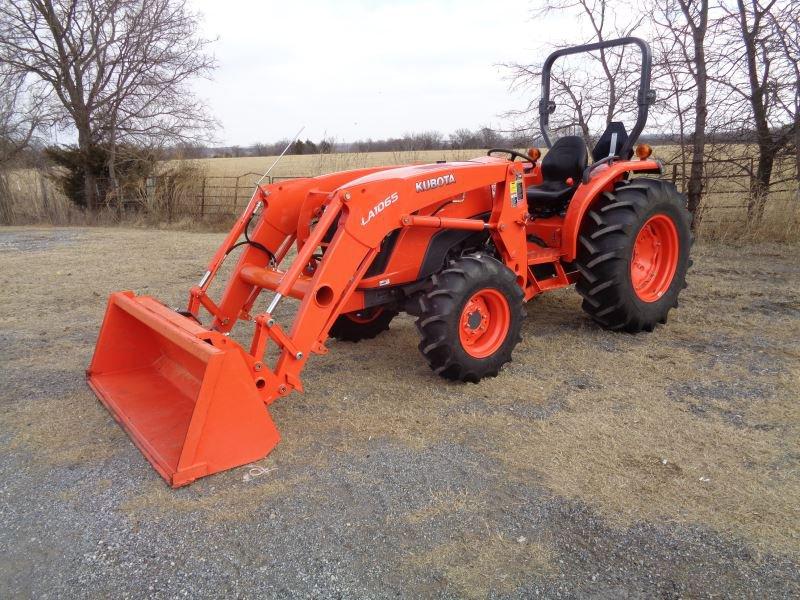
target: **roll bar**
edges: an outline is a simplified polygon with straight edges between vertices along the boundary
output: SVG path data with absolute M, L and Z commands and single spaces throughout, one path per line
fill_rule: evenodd
M 652 64 L 652 53 L 649 45 L 643 40 L 637 37 L 622 38 L 560 49 L 550 54 L 545 61 L 542 70 L 542 96 L 539 102 L 540 128 L 545 142 L 549 149 L 552 145 L 552 134 L 549 129 L 549 117 L 555 110 L 556 106 L 555 102 L 550 100 L 550 75 L 552 66 L 557 59 L 563 56 L 570 55 L 626 45 L 635 45 L 639 47 L 642 57 L 640 84 L 637 96 L 638 111 L 636 121 L 627 141 L 620 151 L 620 155 L 624 156 L 629 153 L 642 131 L 646 123 L 648 114 L 648 107 L 655 102 L 655 93 L 650 87 Z

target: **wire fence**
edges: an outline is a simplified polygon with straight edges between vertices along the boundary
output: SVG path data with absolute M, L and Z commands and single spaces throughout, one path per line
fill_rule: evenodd
M 700 208 L 705 223 L 711 224 L 723 219 L 739 216 L 746 217 L 757 165 L 753 157 L 744 159 L 728 159 L 706 160 L 704 165 L 703 186 L 703 198 Z M 798 188 L 799 177 L 795 160 L 783 159 L 776 161 L 773 167 L 773 174 L 765 209 L 769 211 L 784 210 L 788 209 L 794 213 L 800 211 L 800 192 Z M 669 178 L 681 192 L 685 194 L 692 162 L 672 162 L 665 164 L 664 176 Z
M 256 183 L 261 177 L 260 173 L 249 172 L 234 176 L 212 175 L 203 176 L 181 194 L 182 203 L 191 205 L 196 215 L 203 219 L 210 220 L 231 218 L 240 214 L 252 196 Z M 737 210 L 746 214 L 755 167 L 753 159 L 742 160 L 706 160 L 704 179 L 704 198 L 701 208 L 706 218 L 724 218 Z M 785 160 L 776 163 L 767 207 L 784 208 L 787 202 L 800 208 L 796 167 L 793 161 Z M 663 177 L 671 180 L 681 191 L 685 193 L 691 162 L 672 162 L 665 164 Z M 271 176 L 264 179 L 264 183 L 269 183 L 314 176 L 310 174 L 296 174 L 289 176 Z M 148 189 L 157 189 L 160 183 L 155 177 L 148 180 Z
M 186 186 L 180 195 L 182 204 L 191 206 L 195 208 L 194 214 L 200 218 L 212 220 L 236 216 L 240 214 L 251 198 L 255 190 L 256 182 L 262 179 L 262 173 L 249 172 L 234 176 L 210 175 L 200 177 L 198 181 L 194 181 L 191 186 Z M 165 188 L 163 177 L 151 177 L 147 181 L 148 196 L 156 194 L 157 190 Z M 291 176 L 268 176 L 263 179 L 262 184 L 271 184 L 279 181 L 312 177 L 312 175 L 295 175 Z

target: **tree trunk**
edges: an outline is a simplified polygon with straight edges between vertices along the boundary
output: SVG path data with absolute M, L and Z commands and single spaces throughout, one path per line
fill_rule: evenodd
M 707 82 L 706 63 L 703 45 L 705 31 L 700 32 L 696 29 L 694 37 L 697 89 L 694 132 L 692 139 L 692 160 L 687 188 L 688 196 L 688 210 L 693 215 L 692 228 L 695 232 L 698 229 L 702 215 L 700 209 L 704 187 L 704 174 L 707 109 Z
M 112 126 L 110 135 L 109 148 L 107 162 L 107 166 L 109 178 L 112 187 L 113 199 L 117 210 L 118 218 L 122 217 L 123 208 L 122 199 L 120 192 L 118 179 L 116 173 L 116 128 Z
M 9 186 L 5 174 L 0 172 L 0 224 L 6 225 L 10 225 L 14 224 L 13 197 Z
M 695 136 L 701 140 L 695 139 L 692 148 L 692 158 L 689 177 L 687 187 L 687 198 L 688 196 L 687 208 L 693 217 L 692 228 L 696 232 L 702 218 L 701 209 L 701 204 L 704 187 L 704 158 L 703 156 L 705 139 L 705 133 Z
M 796 109 L 795 128 L 795 178 L 797 186 L 796 193 L 796 200 L 800 203 L 800 108 Z M 798 85 L 800 85 L 799 81 Z
M 78 125 L 78 145 L 81 152 L 81 157 L 83 162 L 84 176 L 84 203 L 86 208 L 91 212 L 95 212 L 98 207 L 98 199 L 97 178 L 94 172 L 91 157 L 92 148 L 90 128 L 87 120 L 85 124 L 82 123 Z
M 748 204 L 748 224 L 756 226 L 760 223 L 769 192 L 774 161 L 778 148 L 772 137 L 767 116 L 766 97 L 766 82 L 762 83 L 759 77 L 758 54 L 758 36 L 761 32 L 760 15 L 756 12 L 752 29 L 748 28 L 747 13 L 743 0 L 738 0 L 739 20 L 744 46 L 750 91 L 750 103 L 753 113 L 753 120 L 757 134 L 758 162 L 756 173 L 751 182 L 751 192 Z
M 751 182 L 750 198 L 748 204 L 748 222 L 756 225 L 761 222 L 768 196 L 774 163 L 775 153 L 771 145 L 765 148 L 759 142 L 759 157 L 756 172 Z
M 707 85 L 708 81 L 706 56 L 704 45 L 708 22 L 709 0 L 701 0 L 699 12 L 695 18 L 688 3 L 681 2 L 680 6 L 691 29 L 694 60 L 694 76 L 696 87 L 694 130 L 692 137 L 691 164 L 689 177 L 687 185 L 687 208 L 692 215 L 692 230 L 697 231 L 702 217 L 701 206 L 704 184 L 706 132 L 708 110 L 707 103 Z

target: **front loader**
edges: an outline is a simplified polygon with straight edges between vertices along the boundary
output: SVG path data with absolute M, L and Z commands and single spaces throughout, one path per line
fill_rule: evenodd
M 633 150 L 651 102 L 649 46 L 635 37 L 557 51 L 544 64 L 540 122 L 549 152 L 539 161 L 538 151 L 492 150 L 486 156 L 467 161 L 356 170 L 257 186 L 254 195 L 212 259 L 199 284 L 190 290 L 186 310 L 176 311 L 150 297 L 124 292 L 112 293 L 88 374 L 88 383 L 168 484 L 176 487 L 213 473 L 266 457 L 280 437 L 266 407 L 279 398 L 303 389 L 301 373 L 311 355 L 326 353 L 328 337 L 357 342 L 380 334 L 400 311 L 415 316 L 421 338 L 419 349 L 433 371 L 444 378 L 474 383 L 497 374 L 521 338 L 524 303 L 542 293 L 576 284 L 585 311 L 602 327 L 635 333 L 665 322 L 685 282 L 691 239 L 685 201 L 672 184 L 652 177 L 663 169 L 644 144 Z M 621 123 L 611 122 L 589 155 L 583 139 L 569 135 L 553 141 L 548 122 L 555 105 L 549 99 L 549 69 L 560 56 L 629 44 L 638 45 L 643 57 L 636 124 L 629 135 Z M 233 249 L 241 251 L 220 299 L 211 298 L 207 290 Z M 254 328 L 250 345 L 245 349 L 228 335 L 240 320 Z M 291 324 L 275 318 L 276 306 L 291 299 L 300 303 Z M 264 353 L 273 344 L 278 358 L 269 365 Z

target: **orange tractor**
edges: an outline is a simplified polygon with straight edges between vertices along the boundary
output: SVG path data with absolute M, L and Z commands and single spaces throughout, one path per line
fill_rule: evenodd
M 446 379 L 473 382 L 496 376 L 521 338 L 524 303 L 544 292 L 575 284 L 586 312 L 603 328 L 630 332 L 649 331 L 666 319 L 684 285 L 692 239 L 684 200 L 672 184 L 646 175 L 661 174 L 662 163 L 651 158 L 649 146 L 633 146 L 644 126 L 652 97 L 649 87 L 651 58 L 648 45 L 635 37 L 555 51 L 544 63 L 540 122 L 548 153 L 539 161 L 538 151 L 490 150 L 487 156 L 467 161 L 356 170 L 260 186 L 214 256 L 201 281 L 190 290 L 187 310 L 178 312 L 149 297 L 122 291 L 111 295 L 87 378 L 91 387 L 166 481 L 176 488 L 203 476 L 264 458 L 280 438 L 266 407 L 277 399 L 303 389 L 300 373 L 313 354 L 327 353 L 326 338 L 354 341 L 378 336 L 401 310 L 415 316 L 421 339 L 419 349 L 433 371 Z M 549 99 L 550 68 L 559 56 L 635 43 L 643 54 L 637 121 L 629 135 L 621 123 L 611 122 L 589 155 L 582 137 L 566 136 L 554 141 L 547 125 L 555 106 Z M 206 291 L 233 248 L 242 250 L 221 297 L 215 301 Z M 228 336 L 238 321 L 250 321 L 255 329 L 248 349 Z M 300 301 L 292 324 L 279 323 L 274 310 L 289 297 Z M 264 289 L 273 293 L 263 308 L 255 308 Z M 264 353 L 271 344 L 277 358 L 268 365 Z M 294 247 L 295 259 L 285 266 Z

